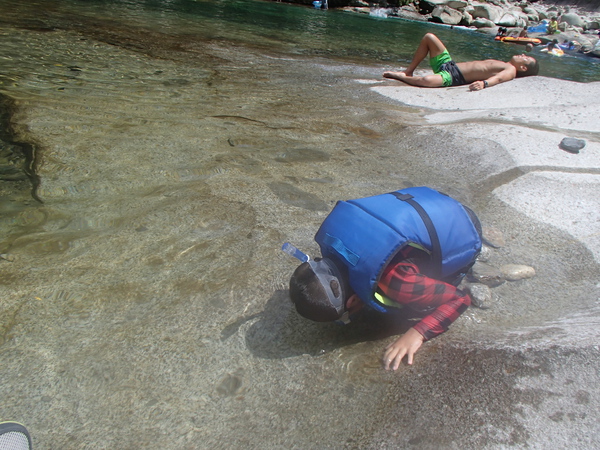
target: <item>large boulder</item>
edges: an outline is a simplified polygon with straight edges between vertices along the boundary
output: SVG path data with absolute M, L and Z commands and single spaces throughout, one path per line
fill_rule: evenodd
M 581 46 L 579 51 L 586 53 L 592 52 L 595 48 L 595 42 L 594 42 L 586 37 L 582 36 L 580 36 L 575 39 Z
M 478 5 L 473 5 L 469 8 L 467 10 L 471 15 L 474 19 L 481 18 L 489 20 L 495 23 L 502 17 L 503 13 L 503 9 L 497 6 L 490 4 L 476 4 Z
M 424 15 L 431 14 L 436 7 L 440 6 L 444 6 L 447 4 L 447 0 L 421 0 L 419 3 L 419 13 Z
M 472 21 L 471 25 L 479 29 L 482 28 L 490 28 L 490 29 L 495 27 L 495 23 L 488 19 L 482 18 L 476 18 Z
M 580 28 L 584 28 L 585 24 L 585 20 L 583 18 L 576 14 L 572 13 L 568 13 L 561 16 L 561 23 L 564 22 L 572 26 Z
M 457 25 L 461 22 L 463 18 L 463 14 L 459 11 L 451 8 L 447 6 L 438 6 L 431 12 L 431 21 L 444 24 L 451 25 Z
M 465 26 L 467 27 L 471 26 L 473 22 L 473 18 L 472 17 L 468 12 L 464 11 L 462 13 L 462 19 L 460 23 L 461 26 Z
M 468 2 L 463 0 L 447 0 L 449 1 L 445 4 L 449 7 L 454 9 L 461 10 L 467 7 L 468 6 Z
M 506 11 L 502 16 L 496 23 L 497 25 L 505 27 L 523 27 L 528 24 L 527 19 L 523 17 L 518 13 L 514 11 Z
M 540 16 L 538 12 L 532 8 L 524 8 L 522 12 L 526 15 L 529 22 L 538 22 L 541 20 Z
M 591 54 L 597 57 L 600 57 L 600 41 L 596 43 L 596 44 L 591 52 Z
M 584 27 L 588 30 L 596 30 L 600 29 L 600 23 L 598 20 L 594 19 L 593 19 L 586 22 L 586 27 Z

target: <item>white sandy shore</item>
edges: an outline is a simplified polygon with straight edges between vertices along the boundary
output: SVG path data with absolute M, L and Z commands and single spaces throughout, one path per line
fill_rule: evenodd
M 556 227 L 567 232 L 584 244 L 593 254 L 596 260 L 600 261 L 600 133 L 600 105 L 597 101 L 600 96 L 600 83 L 579 83 L 543 77 L 532 77 L 517 80 L 478 92 L 470 92 L 467 87 L 457 87 L 434 89 L 415 88 L 399 82 L 390 82 L 372 87 L 373 91 L 407 105 L 422 109 L 421 118 L 424 124 L 442 128 L 468 141 L 474 139 L 486 139 L 492 141 L 511 157 L 514 168 L 522 168 L 526 174 L 494 190 L 494 194 L 501 200 L 533 219 Z M 585 139 L 586 145 L 578 154 L 571 154 L 558 147 L 564 136 Z

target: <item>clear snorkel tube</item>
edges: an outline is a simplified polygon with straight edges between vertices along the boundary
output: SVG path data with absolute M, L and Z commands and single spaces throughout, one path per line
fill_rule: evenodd
M 304 253 L 288 242 L 285 242 L 282 247 L 281 250 L 287 254 L 297 259 L 303 263 L 309 261 L 310 257 L 306 254 Z

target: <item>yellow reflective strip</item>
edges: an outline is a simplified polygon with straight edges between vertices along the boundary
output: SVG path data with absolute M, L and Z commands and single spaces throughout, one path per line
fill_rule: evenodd
M 374 296 L 378 302 L 384 305 L 397 308 L 402 308 L 403 305 L 399 304 L 400 303 L 395 302 L 379 293 L 380 292 L 376 292 L 375 291 Z

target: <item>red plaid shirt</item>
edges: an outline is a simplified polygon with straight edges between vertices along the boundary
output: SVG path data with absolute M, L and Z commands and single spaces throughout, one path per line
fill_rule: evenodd
M 378 284 L 380 291 L 390 299 L 419 312 L 431 312 L 413 327 L 427 340 L 428 340 L 446 331 L 451 324 L 467 309 L 471 302 L 470 297 L 462 292 L 452 285 L 428 277 L 420 273 L 419 267 L 411 257 L 422 252 L 411 247 L 406 247 L 402 252 L 403 259 L 399 263 L 389 265 L 385 270 Z

